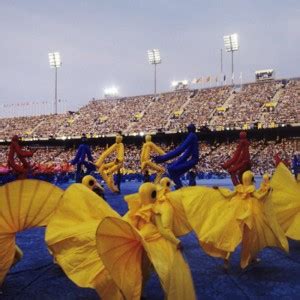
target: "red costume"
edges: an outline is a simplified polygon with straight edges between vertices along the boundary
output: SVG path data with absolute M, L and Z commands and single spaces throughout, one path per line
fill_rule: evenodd
M 242 131 L 241 133 L 240 131 L 240 140 L 237 148 L 233 155 L 233 157 L 227 161 L 221 166 L 228 171 L 231 176 L 232 181 L 235 186 L 239 184 L 242 184 L 242 174 L 246 171 L 251 169 L 251 163 L 250 159 L 249 146 L 250 144 L 248 140 L 247 141 L 247 136 L 246 132 Z
M 288 168 L 290 168 L 290 164 L 288 160 L 289 159 L 284 159 L 280 156 L 282 156 L 282 153 L 281 152 L 277 153 L 276 153 L 274 157 L 275 165 L 276 168 L 279 164 L 281 162 Z
M 28 151 L 23 151 L 19 143 L 19 138 L 15 134 L 12 139 L 9 150 L 8 157 L 8 167 L 9 167 L 18 175 L 18 179 L 22 179 L 26 178 L 29 171 L 30 170 L 30 166 L 28 162 L 27 162 L 25 158 L 28 157 L 32 157 L 33 153 L 34 152 Z M 20 163 L 15 162 L 17 157 L 20 162 Z

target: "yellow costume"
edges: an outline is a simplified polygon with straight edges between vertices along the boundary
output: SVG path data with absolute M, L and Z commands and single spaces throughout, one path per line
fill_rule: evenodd
M 213 189 L 206 187 L 192 187 L 184 188 L 174 192 L 169 193 L 168 197 L 171 202 L 182 202 L 186 216 L 197 236 L 201 245 L 205 252 L 212 256 L 223 258 L 225 261 L 229 259 L 230 255 L 242 241 L 241 267 L 244 268 L 254 259 L 259 251 L 266 247 L 278 247 L 288 252 L 288 244 L 283 232 L 278 223 L 272 208 L 272 204 L 267 196 L 269 191 L 256 191 L 252 181 L 254 176 L 250 171 L 246 171 L 243 175 L 243 184 L 238 184 L 233 192 L 227 189 Z
M 80 287 L 87 287 L 95 289 L 101 298 L 106 299 L 123 299 L 117 287 L 112 280 L 98 255 L 96 247 L 96 231 L 100 221 L 107 216 L 120 217 L 117 213 L 101 198 L 82 184 L 72 184 L 65 192 L 58 208 L 48 224 L 46 232 L 46 242 L 50 250 L 56 261 L 61 267 L 69 278 Z
M 154 144 L 151 140 L 151 135 L 146 135 L 145 140 L 146 141 L 143 145 L 141 155 L 141 169 L 143 173 L 147 170 L 153 170 L 158 173 L 155 179 L 155 183 L 158 183 L 165 172 L 165 169 L 161 166 L 151 161 L 150 157 L 151 153 L 155 153 L 160 155 L 164 155 L 165 153 L 160 147 Z
M 271 186 L 273 190 L 270 196 L 273 203 L 274 209 L 276 213 L 277 217 L 279 223 L 283 229 L 287 237 L 292 238 L 290 239 L 300 240 L 300 183 L 296 181 L 294 177 L 287 167 L 281 162 L 277 167 L 273 176 L 271 180 Z
M 124 160 L 124 145 L 122 142 L 122 136 L 118 135 L 117 137 L 116 135 L 116 142 L 101 154 L 95 165 L 98 167 L 98 170 L 103 179 L 106 183 L 110 190 L 114 192 L 119 192 L 119 188 L 115 185 L 113 177 L 114 173 L 118 172 L 123 166 Z M 116 156 L 115 160 L 107 163 L 105 163 L 105 159 L 114 152 L 115 152 Z
M 155 224 L 155 218 L 153 208 L 153 204 L 156 198 L 156 186 L 150 183 L 145 183 L 140 187 L 138 197 L 137 195 L 126 197 L 130 209 L 123 219 L 111 217 L 105 218 L 100 224 L 97 231 L 97 246 L 99 254 L 104 264 L 107 268 L 114 281 L 123 293 L 126 299 L 140 299 L 143 282 L 143 278 L 146 278 L 149 270 L 149 260 L 158 274 L 167 299 L 195 299 L 194 290 L 190 271 L 181 253 L 177 248 L 178 242 L 176 238 L 166 239 Z
M 17 180 L 0 187 L 0 287 L 6 275 L 12 265 L 22 258 L 22 251 L 17 247 L 15 239 L 16 233 L 17 233 L 30 228 L 43 226 L 47 225 L 50 218 L 58 205 L 64 191 L 51 184 L 43 181 L 35 180 Z

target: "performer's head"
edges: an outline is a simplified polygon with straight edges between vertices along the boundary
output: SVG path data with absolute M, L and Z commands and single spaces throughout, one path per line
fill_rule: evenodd
M 165 177 L 161 179 L 160 182 L 159 182 L 162 187 L 166 192 L 171 191 L 172 182 L 171 179 L 167 178 L 169 177 Z
M 195 125 L 191 123 L 191 125 L 190 123 L 187 127 L 189 133 L 197 131 L 196 130 L 196 129 Z
M 151 135 L 146 135 L 145 138 L 146 143 L 147 142 L 151 142 L 152 138 Z
M 149 182 L 145 182 L 147 183 L 142 184 L 139 189 L 139 194 L 142 205 L 145 205 L 150 204 L 156 201 L 157 192 L 155 184 Z
M 254 174 L 252 172 L 248 170 L 249 171 L 244 172 L 242 176 L 242 181 L 243 185 L 248 186 L 253 184 L 254 180 Z
M 14 135 L 12 138 L 13 143 L 14 142 L 18 142 L 19 140 L 19 139 L 18 135 Z
M 246 139 L 247 137 L 247 133 L 245 131 L 241 131 L 239 135 L 240 139 Z
M 123 138 L 121 135 L 117 135 L 116 138 L 116 143 L 118 143 L 118 144 L 122 142 Z
M 86 186 L 88 188 L 94 192 L 98 195 L 102 197 L 103 197 L 104 192 L 104 188 L 100 185 L 94 177 L 90 175 L 86 175 L 88 176 L 84 176 L 82 180 L 82 184 Z

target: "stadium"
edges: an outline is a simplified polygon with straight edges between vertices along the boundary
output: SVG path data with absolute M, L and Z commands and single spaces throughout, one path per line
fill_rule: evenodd
M 131 61 L 133 71 L 123 77 L 128 84 L 127 96 L 114 85 L 104 89 L 103 96 L 90 96 L 88 72 L 76 82 L 75 68 L 67 73 L 73 84 L 62 78 L 65 67 L 63 52 L 49 50 L 49 70 L 48 100 L 26 100 L 30 95 L 14 101 L 20 94 L 19 90 L 36 91 L 45 99 L 48 95 L 39 85 L 46 84 L 36 76 L 37 84 L 26 80 L 26 74 L 18 75 L 18 81 L 1 92 L 0 104 L 0 299 L 222 299 L 233 298 L 250 299 L 297 298 L 300 291 L 299 271 L 300 255 L 300 201 L 299 194 L 300 150 L 300 79 L 294 70 L 280 73 L 280 63 L 274 69 L 254 68 L 250 63 L 237 71 L 234 64 L 242 64 L 240 59 L 234 60 L 243 50 L 239 35 L 223 33 L 218 56 L 218 72 L 214 75 L 200 76 L 192 63 L 190 79 L 173 80 L 170 87 L 160 82 L 168 77 L 159 73 L 164 65 L 163 49 L 145 49 L 145 64 L 154 69 L 154 78 L 146 80 L 146 88 L 139 87 L 139 77 L 144 78 L 135 59 Z M 78 46 L 73 57 L 80 65 L 80 50 L 91 71 L 96 63 L 94 53 L 84 57 L 86 49 Z M 3 11 L 23 13 L 28 17 L 32 14 L 23 6 L 3 5 Z M 114 60 L 120 62 L 120 56 L 112 57 L 112 62 L 100 60 L 107 75 L 115 67 Z M 41 14 L 46 22 L 48 13 L 31 0 L 35 17 Z M 84 8 L 82 14 L 92 13 L 91 7 L 99 9 L 98 3 Z M 60 98 L 60 91 L 64 97 L 75 97 L 76 105 Z M 131 81 L 125 78 L 132 76 L 137 83 L 130 89 Z M 86 84 L 88 92 L 82 91 L 80 80 Z M 148 19 L 148 14 L 135 11 L 136 7 L 132 11 Z M 224 61 L 227 57 L 231 67 L 226 70 Z M 61 17 L 70 17 L 64 7 Z M 74 14 L 82 15 L 79 8 L 74 8 Z M 32 87 L 24 89 L 22 81 Z M 116 47 L 119 52 L 126 51 L 120 46 Z M 145 46 L 142 37 L 139 47 Z M 16 33 L 21 27 L 10 29 Z M 21 65 L 14 68 L 16 75 Z M 54 100 L 53 95 L 53 70 L 54 72 Z M 164 13 L 169 10 L 162 4 Z M 8 75 L 5 83 L 13 78 Z M 179 73 L 182 64 L 178 61 Z

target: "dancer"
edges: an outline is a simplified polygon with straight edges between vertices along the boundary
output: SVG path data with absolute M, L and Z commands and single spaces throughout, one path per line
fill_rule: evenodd
M 22 150 L 20 143 L 19 137 L 16 135 L 12 137 L 12 139 L 9 150 L 8 157 L 8 167 L 9 167 L 17 174 L 17 178 L 20 179 L 26 179 L 30 170 L 30 165 L 25 158 L 33 156 L 34 152 Z M 16 158 L 19 160 L 20 164 L 16 163 Z
M 36 227 L 46 226 L 59 203 L 63 192 L 62 190 L 51 184 L 43 181 L 27 179 L 25 180 L 18 180 L 4 185 L 0 187 L 0 206 L 1 210 L 0 217 L 0 287 L 2 284 L 6 275 L 13 264 L 17 263 L 23 256 L 21 249 L 16 244 L 16 234 L 24 230 Z
M 190 270 L 183 257 L 180 250 L 180 242 L 170 230 L 167 222 L 168 217 L 160 219 L 160 216 L 166 214 L 170 216 L 168 210 L 161 209 L 155 218 L 154 205 L 156 198 L 156 188 L 154 184 L 150 183 L 144 183 L 139 189 L 138 197 L 134 196 L 125 197 L 130 210 L 123 219 L 111 217 L 104 218 L 97 230 L 97 248 L 99 255 L 114 281 L 123 293 L 126 299 L 140 299 L 142 290 L 149 273 L 150 264 L 152 264 L 160 280 L 166 299 L 184 300 L 195 299 L 195 294 Z M 154 216 L 156 221 L 160 220 L 159 224 L 153 221 Z M 159 228 L 163 229 L 162 233 Z
M 247 139 L 247 135 L 245 131 L 241 131 L 239 137 L 240 135 L 240 140 L 237 148 L 233 155 L 233 157 L 220 166 L 228 171 L 231 177 L 233 185 L 236 186 L 242 183 L 242 175 L 245 171 L 250 170 L 251 170 L 251 162 L 250 158 L 249 147 L 250 143 Z
M 146 141 L 143 145 L 141 155 L 141 169 L 144 174 L 149 174 L 149 170 L 153 170 L 157 172 L 157 174 L 154 183 L 158 183 L 160 180 L 165 171 L 165 169 L 161 166 L 151 161 L 151 156 L 150 158 L 151 152 L 154 153 L 161 155 L 163 155 L 166 153 L 160 147 L 154 144 L 151 140 L 151 135 L 146 135 L 145 140 Z M 148 171 L 147 173 L 145 172 Z
M 98 167 L 98 170 L 103 179 L 112 192 L 118 193 L 120 192 L 119 188 L 115 185 L 114 180 L 114 173 L 118 173 L 123 166 L 124 160 L 124 144 L 122 143 L 122 139 L 123 139 L 121 135 L 117 135 L 116 138 L 116 142 L 101 154 L 95 165 Z M 115 160 L 107 163 L 104 162 L 106 158 L 114 152 L 116 157 Z
M 47 227 L 46 240 L 51 252 L 68 277 L 79 286 L 94 288 L 102 299 L 140 299 L 143 283 L 149 272 L 150 260 L 159 276 L 168 299 L 194 299 L 194 292 L 191 275 L 189 269 L 176 245 L 163 237 L 152 220 L 154 219 L 153 204 L 156 199 L 156 187 L 151 183 L 146 183 L 141 186 L 138 194 L 126 198 L 129 210 L 123 218 L 98 196 L 81 184 L 74 184 L 66 190 L 59 206 Z
M 182 187 L 182 183 L 180 177 L 195 166 L 196 166 L 199 161 L 198 139 L 196 133 L 195 134 L 196 129 L 194 124 L 190 124 L 187 128 L 189 133 L 186 139 L 175 149 L 171 151 L 164 155 L 154 157 L 154 161 L 157 163 L 161 163 L 177 157 L 182 154 L 178 159 L 168 165 L 167 170 L 168 168 L 169 177 L 173 180 L 175 184 L 175 188 L 178 189 Z
M 268 197 L 270 190 L 268 184 L 257 191 L 253 183 L 254 177 L 252 171 L 245 171 L 242 177 L 242 184 L 236 185 L 234 192 L 224 188 L 192 187 L 188 187 L 168 194 L 169 201 L 173 204 L 176 202 L 180 202 L 184 209 L 186 217 L 197 236 L 200 244 L 204 251 L 208 254 L 215 257 L 223 258 L 224 262 L 224 269 L 228 270 L 230 257 L 240 243 L 242 243 L 241 261 L 240 262 L 241 268 L 246 268 L 251 262 L 255 261 L 258 253 L 266 247 L 277 247 L 288 252 L 288 243 L 283 231 L 280 226 L 273 211 L 271 199 Z
M 85 134 L 83 134 L 81 139 L 81 143 L 77 151 L 75 158 L 70 162 L 72 165 L 76 165 L 76 174 L 75 176 L 76 182 L 81 182 L 82 178 L 86 175 L 88 175 L 93 171 L 95 170 L 95 167 L 93 163 L 93 159 L 89 145 L 87 143 L 87 139 Z M 86 168 L 86 172 L 82 171 L 84 166 Z M 87 157 L 88 161 L 86 159 Z

